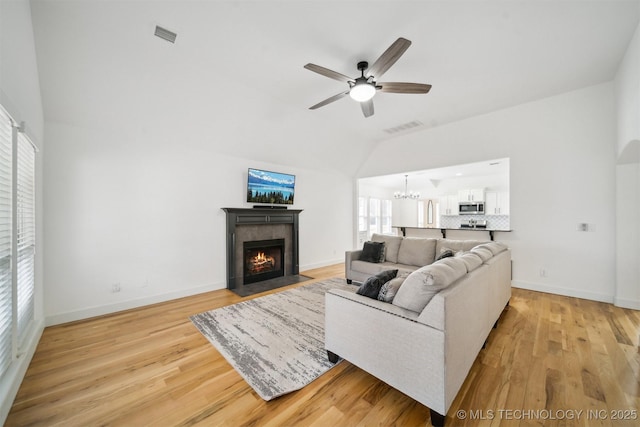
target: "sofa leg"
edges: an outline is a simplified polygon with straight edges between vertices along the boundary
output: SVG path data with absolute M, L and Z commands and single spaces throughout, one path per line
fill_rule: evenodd
M 352 279 L 346 279 L 347 284 L 352 284 Z
M 433 426 L 434 427 L 443 427 L 445 422 L 445 416 L 431 409 L 430 408 L 430 412 L 431 422 Z
M 336 354 L 328 350 L 327 349 L 328 358 L 330 362 L 335 364 L 336 363 L 339 361 L 339 356 Z

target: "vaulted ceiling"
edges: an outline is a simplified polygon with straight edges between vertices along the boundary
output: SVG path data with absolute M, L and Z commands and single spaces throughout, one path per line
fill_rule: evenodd
M 611 80 L 639 21 L 639 1 L 270 1 L 89 1 L 31 0 L 35 39 L 46 122 L 113 131 L 117 129 L 164 143 L 195 141 L 222 153 L 244 156 L 275 163 L 315 167 L 322 166 L 353 172 L 377 142 L 403 134 L 385 131 L 412 121 L 420 124 L 416 131 Z M 303 69 L 303 65 L 310 62 L 356 77 L 356 63 L 361 60 L 373 61 L 399 36 L 411 40 L 413 44 L 384 77 L 385 81 L 425 82 L 434 86 L 428 95 L 376 94 L 374 117 L 364 118 L 357 103 L 347 97 L 312 112 L 308 107 L 345 89 L 347 85 Z M 174 45 L 153 35 L 156 24 L 179 34 Z

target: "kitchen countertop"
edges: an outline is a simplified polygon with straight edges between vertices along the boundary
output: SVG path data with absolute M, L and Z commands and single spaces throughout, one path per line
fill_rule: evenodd
M 491 240 L 494 240 L 494 232 L 511 232 L 511 229 L 505 229 L 483 228 L 475 228 L 463 227 L 453 228 L 431 227 L 403 226 L 392 226 L 393 228 L 397 228 L 401 230 L 403 236 L 406 236 L 406 229 L 412 229 L 435 230 L 440 230 L 440 231 L 444 239 L 446 236 L 447 230 L 464 231 L 485 231 L 489 233 Z

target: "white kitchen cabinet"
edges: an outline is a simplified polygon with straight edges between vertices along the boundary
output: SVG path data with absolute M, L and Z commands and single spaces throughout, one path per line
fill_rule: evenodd
M 450 195 L 442 198 L 441 201 L 441 215 L 459 215 L 459 203 L 457 195 Z
M 458 198 L 459 202 L 481 202 L 485 201 L 485 190 L 481 188 L 482 189 L 464 189 L 458 191 Z
M 485 211 L 486 215 L 509 215 L 509 192 L 486 192 Z

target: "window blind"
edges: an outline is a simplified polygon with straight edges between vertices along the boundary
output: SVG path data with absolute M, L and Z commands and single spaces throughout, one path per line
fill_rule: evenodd
M 35 249 L 35 151 L 33 145 L 25 135 L 20 132 L 17 143 L 17 176 L 16 180 L 17 228 L 16 232 L 17 238 L 17 327 L 18 346 L 20 346 L 27 334 L 28 329 L 34 317 Z
M 11 258 L 12 234 L 12 155 L 12 126 L 9 115 L 0 107 L 0 376 L 8 369 L 13 357 L 12 331 L 13 316 Z

